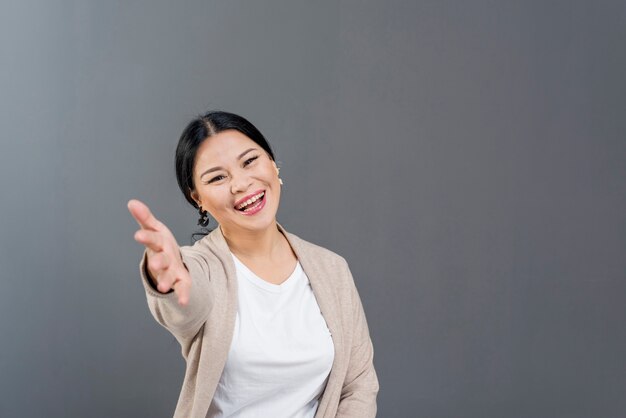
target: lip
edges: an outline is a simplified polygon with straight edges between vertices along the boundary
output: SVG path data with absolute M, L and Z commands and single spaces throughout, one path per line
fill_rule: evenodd
M 259 190 L 242 198 L 236 202 L 235 203 L 233 207 L 236 209 L 236 207 L 240 205 L 240 204 L 257 195 L 264 191 L 264 189 L 259 189 Z
M 236 211 L 239 213 L 245 216 L 252 216 L 256 214 L 262 210 L 265 207 L 267 200 L 264 195 L 264 197 L 259 203 L 258 201 L 258 206 L 257 206 L 253 209 L 249 210 L 246 212 L 240 211 Z M 256 201 L 253 205 L 257 205 Z

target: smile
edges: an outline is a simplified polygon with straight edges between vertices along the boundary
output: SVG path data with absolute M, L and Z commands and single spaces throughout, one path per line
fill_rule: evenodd
M 253 196 L 240 204 L 235 206 L 235 209 L 246 214 L 251 214 L 257 212 L 264 207 L 265 203 L 264 195 L 265 197 L 265 191 L 261 191 L 261 192 Z

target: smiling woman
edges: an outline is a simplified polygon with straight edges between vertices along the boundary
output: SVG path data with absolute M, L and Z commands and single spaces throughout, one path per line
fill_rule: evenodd
M 237 130 L 228 129 L 214 135 L 205 141 L 198 147 L 193 174 L 194 187 L 189 189 L 189 193 L 199 209 L 208 211 L 219 224 L 225 236 L 268 229 L 274 223 L 280 197 L 280 184 L 278 180 L 278 169 L 271 154 L 264 150 L 248 137 Z M 262 196 L 260 203 L 252 205 L 257 199 Z
M 201 213 L 199 224 L 206 226 L 209 213 L 220 225 L 191 246 L 178 246 L 170 230 L 154 217 L 146 205 L 136 200 L 129 201 L 128 208 L 141 227 L 134 238 L 146 247 L 139 266 L 150 310 L 157 321 L 172 333 L 180 343 L 187 369 L 174 417 L 223 417 L 240 416 L 329 418 L 334 417 L 375 417 L 379 385 L 373 362 L 373 348 L 363 307 L 347 262 L 341 256 L 289 233 L 276 220 L 282 183 L 272 150 L 259 130 L 242 116 L 214 110 L 190 122 L 181 135 L 176 152 L 176 171 L 178 183 L 185 197 Z
M 234 188 L 247 187 L 241 182 L 252 181 L 260 176 L 266 181 L 278 178 L 279 169 L 276 165 L 274 154 L 269 144 L 259 130 L 243 117 L 227 112 L 213 111 L 191 121 L 182 133 L 176 152 L 176 173 L 179 186 L 188 201 L 199 210 L 201 217 L 210 213 L 224 231 L 235 225 L 228 225 L 229 211 L 221 210 L 226 202 L 236 200 L 236 195 L 245 200 L 250 196 L 241 196 Z M 280 194 L 279 184 L 273 184 L 276 195 L 275 204 L 277 210 Z

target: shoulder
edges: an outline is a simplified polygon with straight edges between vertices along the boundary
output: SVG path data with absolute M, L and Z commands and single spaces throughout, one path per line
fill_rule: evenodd
M 219 255 L 220 251 L 213 241 L 211 241 L 206 235 L 205 237 L 197 241 L 190 245 L 180 246 L 179 248 L 182 256 L 185 261 L 193 261 L 201 265 L 203 269 L 215 272 L 221 270 L 218 268 L 221 264 Z M 222 258 L 227 255 L 229 254 L 223 254 Z
M 309 260 L 314 260 L 315 264 L 323 268 L 327 268 L 336 271 L 345 271 L 349 272 L 348 264 L 345 258 L 337 253 L 329 249 L 302 238 L 292 233 L 285 231 L 287 235 L 287 238 L 299 257 Z
M 182 254 L 186 256 L 197 258 L 204 258 L 206 255 L 207 242 L 203 239 L 197 241 L 191 245 L 180 246 L 179 248 Z
M 312 242 L 306 240 L 292 233 L 287 232 L 287 238 L 297 255 L 301 264 L 309 276 L 310 280 L 312 275 L 316 281 L 325 283 L 336 291 L 352 286 L 354 281 L 347 262 L 345 258 L 333 251 Z

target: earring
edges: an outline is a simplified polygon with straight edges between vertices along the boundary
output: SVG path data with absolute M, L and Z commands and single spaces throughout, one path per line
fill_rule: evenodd
M 280 184 L 283 185 L 283 180 L 279 177 L 278 179 Z M 276 167 L 277 175 L 279 175 L 280 168 Z
M 203 207 L 199 206 L 199 210 L 200 218 L 198 221 L 198 225 L 202 225 L 200 226 L 205 227 L 209 224 L 208 213 L 206 210 L 202 210 L 202 208 Z

